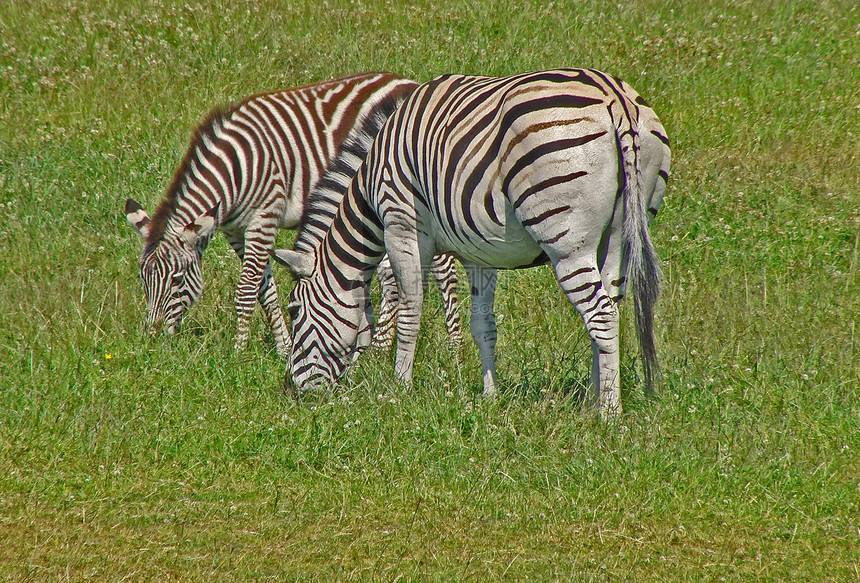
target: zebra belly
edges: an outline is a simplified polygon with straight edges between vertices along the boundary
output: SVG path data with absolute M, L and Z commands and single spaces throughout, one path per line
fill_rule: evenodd
M 542 249 L 513 215 L 512 209 L 506 204 L 507 207 L 502 226 L 497 223 L 482 224 L 480 234 L 469 230 L 458 229 L 453 233 L 446 229 L 436 237 L 436 251 L 449 253 L 462 262 L 474 263 L 502 269 L 517 269 L 546 263 L 547 259 Z
M 288 204 L 287 207 L 286 212 L 279 217 L 278 228 L 283 229 L 288 229 L 292 230 L 297 229 L 301 221 L 303 210 L 303 205 L 293 204 Z

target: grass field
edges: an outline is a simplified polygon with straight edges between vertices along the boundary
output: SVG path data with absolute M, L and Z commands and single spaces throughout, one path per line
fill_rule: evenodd
M 369 1 L 175 3 L 143 0 L 10 0 L 0 6 L 0 581 L 352 581 L 860 581 L 860 244 L 860 8 L 854 0 L 571 2 L 486 0 L 458 3 Z M 144 300 L 136 269 L 141 246 L 121 210 L 128 196 L 153 208 L 161 197 L 196 125 L 212 106 L 254 93 L 366 70 L 390 70 L 424 81 L 444 72 L 498 75 L 561 66 L 596 67 L 624 78 L 654 105 L 673 141 L 673 172 L 665 205 L 651 230 L 665 273 L 656 327 L 664 380 L 654 400 L 642 396 L 629 305 L 622 303 L 624 414 L 616 423 L 602 423 L 578 398 L 591 366 L 587 337 L 546 267 L 501 274 L 498 297 L 500 399 L 483 402 L 476 347 L 468 340 L 458 356 L 447 351 L 438 296 L 431 294 L 411 392 L 394 382 L 390 354 L 366 354 L 340 390 L 295 403 L 282 392 L 283 371 L 261 313 L 255 313 L 249 350 L 233 353 L 233 294 L 239 264 L 222 236 L 203 255 L 207 293 L 172 339 L 143 335 Z

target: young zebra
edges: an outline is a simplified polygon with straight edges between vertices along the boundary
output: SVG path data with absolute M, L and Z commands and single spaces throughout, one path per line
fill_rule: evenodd
M 154 331 L 161 327 L 173 334 L 188 308 L 199 300 L 203 291 L 201 255 L 217 229 L 221 230 L 243 263 L 235 297 L 237 320 L 235 347 L 243 350 L 248 340 L 250 317 L 258 300 L 270 324 L 278 353 L 286 358 L 291 345 L 268 260 L 278 228 L 296 228 L 304 211 L 306 195 L 323 172 L 331 158 L 361 120 L 371 117 L 384 99 L 400 103 L 418 84 L 400 76 L 384 73 L 364 73 L 295 88 L 252 96 L 225 110 L 216 110 L 199 126 L 164 198 L 152 220 L 138 202 L 128 199 L 125 208 L 128 221 L 146 241 L 140 261 L 140 274 L 147 301 L 147 325 Z M 364 131 L 379 131 L 380 122 Z M 452 267 L 444 277 L 456 277 Z
M 485 397 L 496 393 L 494 298 L 497 269 L 521 268 L 551 262 L 559 285 L 582 318 L 593 345 L 592 381 L 602 416 L 621 412 L 619 374 L 619 323 L 616 305 L 630 284 L 634 295 L 638 338 L 642 349 L 647 389 L 650 393 L 657 367 L 653 333 L 653 308 L 658 292 L 659 264 L 647 229 L 661 202 L 668 177 L 670 152 L 664 129 L 647 103 L 628 85 L 599 71 L 569 69 L 494 78 L 445 75 L 419 87 L 387 121 L 347 191 L 343 202 L 317 252 L 279 250 L 274 253 L 299 278 L 288 303 L 295 343 L 290 354 L 289 373 L 300 388 L 338 378 L 348 364 L 357 339 L 356 328 L 367 303 L 365 284 L 387 249 L 400 293 L 395 373 L 408 384 L 411 380 L 426 270 L 434 253 L 445 252 L 457 257 L 468 271 L 472 294 L 471 331 L 481 354 Z

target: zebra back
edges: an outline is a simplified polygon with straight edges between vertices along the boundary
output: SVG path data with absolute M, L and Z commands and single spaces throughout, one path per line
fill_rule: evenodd
M 380 101 L 391 95 L 406 96 L 417 86 L 413 81 L 388 73 L 363 73 L 294 88 L 252 95 L 228 107 L 216 106 L 195 129 L 188 150 L 179 165 L 161 203 L 154 214 L 147 242 L 149 247 L 158 244 L 167 229 L 185 225 L 216 205 L 221 204 L 217 225 L 241 231 L 250 220 L 276 203 L 278 189 L 288 202 L 277 216 L 283 228 L 296 228 L 303 212 L 307 195 L 341 145 L 349 136 L 358 121 L 370 116 Z

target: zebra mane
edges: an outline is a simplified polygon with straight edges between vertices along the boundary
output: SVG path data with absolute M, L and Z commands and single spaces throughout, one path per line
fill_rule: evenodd
M 147 242 L 147 249 L 151 249 L 160 243 L 164 236 L 167 224 L 171 216 L 176 212 L 179 203 L 178 198 L 186 177 L 191 170 L 191 165 L 201 147 L 208 141 L 214 141 L 218 131 L 223 125 L 227 115 L 233 111 L 235 107 L 216 106 L 194 130 L 189 146 L 175 173 L 163 199 L 155 211 L 151 223 L 151 228 Z
M 349 187 L 352 180 L 365 158 L 378 133 L 388 119 L 408 95 L 386 96 L 362 119 L 357 122 L 355 127 L 329 163 L 328 168 L 311 190 L 308 196 L 299 225 L 294 247 L 295 251 L 310 252 L 318 247 L 328 230 Z

